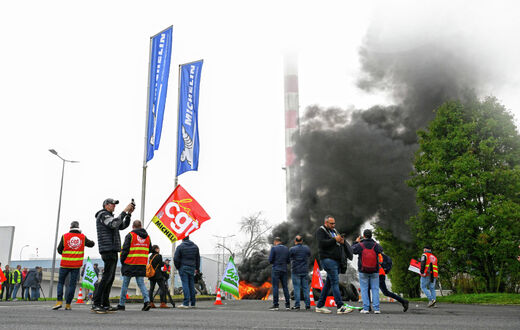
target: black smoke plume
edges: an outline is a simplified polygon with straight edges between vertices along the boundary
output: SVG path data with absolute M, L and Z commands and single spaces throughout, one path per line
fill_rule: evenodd
M 299 174 L 302 186 L 301 197 L 290 211 L 290 218 L 273 229 L 270 237 L 279 236 L 285 243 L 290 243 L 297 234 L 301 234 L 315 254 L 317 250 L 313 234 L 322 223 L 326 214 L 336 217 L 337 229 L 351 238 L 358 237 L 362 223 L 372 221 L 383 228 L 390 230 L 400 239 L 409 240 L 411 236 L 405 223 L 416 211 L 415 192 L 405 184 L 413 168 L 414 153 L 417 149 L 417 130 L 425 127 L 434 116 L 434 110 L 447 100 L 466 101 L 476 96 L 483 76 L 473 58 L 465 56 L 467 52 L 457 47 L 455 42 L 430 42 L 415 46 L 409 45 L 406 50 L 392 51 L 381 51 L 378 42 L 379 35 L 369 33 L 359 53 L 362 67 L 362 76 L 358 81 L 358 87 L 370 93 L 384 93 L 391 96 L 394 105 L 379 105 L 366 109 L 323 108 L 317 105 L 308 107 L 300 121 L 300 133 L 294 150 L 301 163 Z M 269 273 L 260 273 L 260 263 L 249 263 L 248 274 L 255 274 L 255 282 L 260 283 L 268 279 Z

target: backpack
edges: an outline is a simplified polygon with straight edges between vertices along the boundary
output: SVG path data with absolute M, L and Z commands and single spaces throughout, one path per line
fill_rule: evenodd
M 383 260 L 381 266 L 384 269 L 385 273 L 386 274 L 387 274 L 391 271 L 392 267 L 392 258 L 387 255 L 383 253 L 382 252 Z
M 378 266 L 378 260 L 377 255 L 375 251 L 375 246 L 376 246 L 375 242 L 373 246 L 371 249 L 366 249 L 362 242 L 360 245 L 363 248 L 361 256 L 361 267 L 360 271 L 364 273 L 376 273 L 379 271 Z
M 157 270 L 153 268 L 152 263 L 153 259 L 157 256 L 157 254 L 151 259 L 150 259 L 146 266 L 146 276 L 147 278 L 151 278 L 155 276 L 156 271 Z

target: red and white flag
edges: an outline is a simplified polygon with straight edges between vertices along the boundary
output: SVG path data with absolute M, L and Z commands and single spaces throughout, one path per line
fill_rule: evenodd
M 416 273 L 421 274 L 420 269 L 421 267 L 420 262 L 414 259 L 411 259 L 410 264 L 408 270 L 409 270 Z
M 152 221 L 173 243 L 178 240 L 181 240 L 195 231 L 200 228 L 202 223 L 210 219 L 210 217 L 196 200 L 179 184 L 164 203 L 153 218 Z
M 324 286 L 320 271 L 316 258 L 314 263 L 312 280 L 311 285 L 312 288 L 320 289 L 320 291 L 323 287 Z

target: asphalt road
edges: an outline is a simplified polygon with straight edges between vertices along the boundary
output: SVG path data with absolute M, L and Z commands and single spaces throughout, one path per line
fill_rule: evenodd
M 212 301 L 201 301 L 195 309 L 183 310 L 178 308 L 165 310 L 153 309 L 148 312 L 141 312 L 142 304 L 127 304 L 127 311 L 101 315 L 91 313 L 89 305 L 72 304 L 73 311 L 58 310 L 52 311 L 53 302 L 18 302 L 0 302 L 0 329 L 100 329 L 200 328 L 211 329 L 251 329 L 255 328 L 270 329 L 343 329 L 347 328 L 362 329 L 520 329 L 520 306 L 498 306 L 439 304 L 438 308 L 432 309 L 427 308 L 424 303 L 411 304 L 408 312 L 404 314 L 399 303 L 381 303 L 382 314 L 361 314 L 357 311 L 344 315 L 330 314 L 319 314 L 313 311 L 269 311 L 270 301 L 225 301 L 223 306 L 214 306 Z

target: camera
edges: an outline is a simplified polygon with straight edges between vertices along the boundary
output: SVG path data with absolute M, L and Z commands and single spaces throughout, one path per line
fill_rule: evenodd
M 135 208 L 136 205 L 134 200 L 132 197 L 131 202 L 131 203 Z

